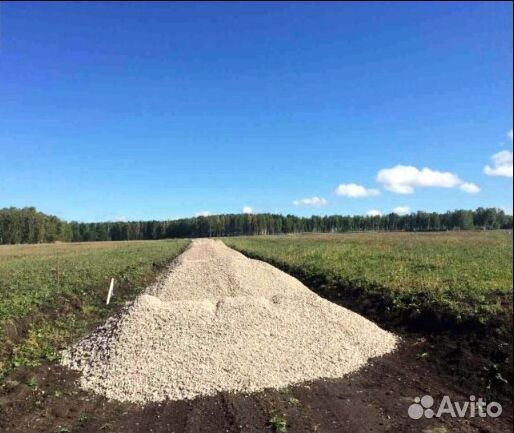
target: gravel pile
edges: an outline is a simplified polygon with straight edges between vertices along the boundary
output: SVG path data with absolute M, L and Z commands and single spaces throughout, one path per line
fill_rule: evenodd
M 363 366 L 370 358 L 386 354 L 395 348 L 397 338 L 361 316 L 319 297 L 294 278 L 265 263 L 247 258 L 217 240 L 196 240 L 171 266 L 167 274 L 123 310 L 63 354 L 63 364 L 81 371 L 81 386 L 113 399 L 139 403 L 155 401 L 189 399 L 202 395 L 213 395 L 220 391 L 251 392 L 271 387 L 276 388 L 314 379 L 341 377 Z

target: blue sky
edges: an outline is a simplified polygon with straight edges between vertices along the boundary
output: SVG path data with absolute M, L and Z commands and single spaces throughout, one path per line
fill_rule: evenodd
M 299 214 L 364 214 L 372 210 L 387 213 L 398 207 L 413 211 L 498 206 L 512 213 L 512 131 L 513 28 L 511 3 L 393 3 L 389 4 L 241 3 L 102 3 L 12 3 L 0 4 L 0 206 L 32 206 L 69 220 L 166 219 L 202 213 L 240 212 L 246 206 L 255 211 Z

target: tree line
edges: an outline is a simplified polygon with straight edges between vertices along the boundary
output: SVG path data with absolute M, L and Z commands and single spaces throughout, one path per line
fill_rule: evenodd
M 247 235 L 263 235 L 311 232 L 332 233 L 356 231 L 427 231 L 489 229 L 512 229 L 513 217 L 502 210 L 494 208 L 479 208 L 475 210 L 457 210 L 441 213 L 420 211 L 406 215 L 390 214 L 379 216 L 345 216 L 341 215 L 300 217 L 292 215 L 268 214 L 225 214 L 160 221 L 100 222 L 96 223 L 69 222 L 62 220 L 55 216 L 38 212 L 34 207 L 18 208 L 0 208 L 0 244 L 36 243 L 62 241 L 70 242 L 121 240 L 142 240 L 172 238 L 213 237 Z

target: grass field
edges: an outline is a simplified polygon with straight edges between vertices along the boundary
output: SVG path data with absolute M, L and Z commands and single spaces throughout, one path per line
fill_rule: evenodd
M 308 282 L 312 282 L 326 294 L 330 295 L 330 291 L 350 293 L 363 301 L 371 297 L 375 303 L 379 302 L 386 312 L 420 320 L 444 323 L 449 320 L 454 324 L 474 321 L 484 324 L 503 324 L 512 313 L 512 231 L 495 231 L 491 232 L 388 233 L 362 233 L 346 234 L 224 238 L 226 244 L 250 256 L 268 261 Z
M 508 231 L 485 232 L 403 233 L 371 233 L 223 238 L 226 244 L 246 254 L 269 262 L 298 277 L 321 295 L 342 303 L 389 328 L 415 323 L 430 330 L 472 326 L 473 331 L 479 326 L 495 337 L 487 342 L 494 350 L 512 337 L 512 233 Z M 188 240 L 108 242 L 86 243 L 0 246 L 0 377 L 17 366 L 38 366 L 43 360 L 56 361 L 60 350 L 110 315 L 124 302 L 150 283 L 165 265 L 184 250 Z M 111 305 L 105 306 L 105 297 L 111 276 L 116 279 L 115 294 Z
M 401 343 L 396 351 L 372 362 L 370 366 L 335 381 L 322 380 L 305 386 L 271 389 L 255 395 L 225 393 L 189 401 L 167 402 L 140 407 L 107 399 L 77 387 L 77 372 L 58 364 L 59 353 L 117 311 L 152 281 L 168 262 L 187 247 L 189 240 L 114 242 L 4 246 L 0 249 L 0 431 L 155 431 L 238 430 L 242 424 L 255 431 L 280 430 L 286 425 L 290 431 L 355 431 L 354 419 L 362 420 L 363 431 L 376 430 L 387 424 L 392 431 L 421 431 L 421 427 L 406 416 L 408 406 L 415 395 L 456 395 L 456 401 L 476 394 L 501 403 L 508 415 L 512 399 L 512 233 L 505 231 L 488 232 L 323 234 L 224 238 L 224 242 L 247 255 L 267 261 L 298 277 L 317 293 L 339 304 L 350 308 L 400 335 Z M 469 431 L 507 431 L 508 417 L 498 426 L 494 419 L 477 421 Z M 463 326 L 456 333 L 405 327 L 412 321 L 451 331 Z M 116 278 L 114 297 L 110 306 L 104 305 L 110 277 Z M 447 419 L 441 431 L 461 431 L 458 420 Z M 435 431 L 437 426 L 428 420 L 423 431 Z M 266 330 L 274 324 L 265 322 Z
M 39 364 L 43 359 L 56 360 L 58 351 L 93 324 L 97 323 L 112 313 L 114 309 L 130 296 L 146 286 L 163 266 L 183 251 L 189 241 L 184 240 L 148 241 L 0 246 L 0 377 L 13 367 Z M 113 300 L 109 306 L 105 306 L 105 299 L 111 276 L 116 280 Z

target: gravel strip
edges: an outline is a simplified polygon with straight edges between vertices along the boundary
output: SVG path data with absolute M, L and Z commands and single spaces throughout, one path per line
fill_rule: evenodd
M 266 263 L 249 259 L 218 241 L 201 239 L 193 241 L 188 249 L 171 265 L 168 273 L 116 316 L 112 317 L 102 326 L 63 353 L 62 363 L 81 372 L 80 386 L 116 400 L 140 403 L 156 401 L 190 399 L 202 395 L 213 395 L 221 391 L 242 392 L 246 393 L 269 388 L 280 388 L 292 384 L 316 379 L 341 377 L 364 366 L 369 359 L 392 351 L 398 342 L 397 337 L 357 314 L 323 299 L 312 292 L 296 279 Z

